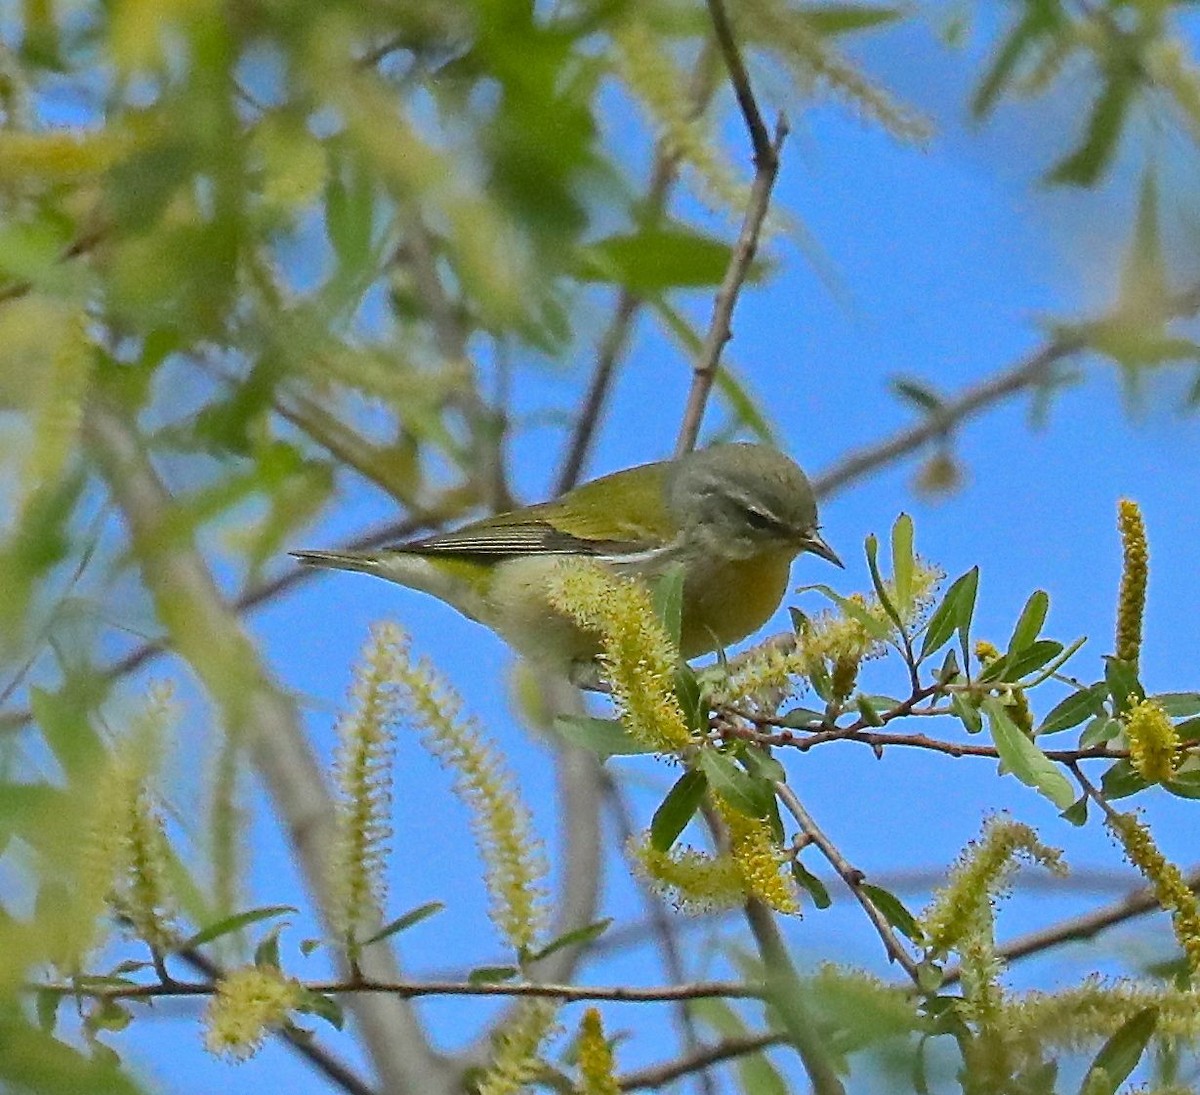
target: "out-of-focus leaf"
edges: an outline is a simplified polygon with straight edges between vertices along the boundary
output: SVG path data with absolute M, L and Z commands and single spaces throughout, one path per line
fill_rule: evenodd
M 1123 67 L 1110 69 L 1105 86 L 1093 105 L 1081 143 L 1049 172 L 1046 178 L 1049 183 L 1087 187 L 1094 185 L 1111 164 L 1137 88 L 1136 78 L 1132 69 Z
M 807 4 L 796 12 L 797 17 L 807 24 L 817 34 L 828 37 L 870 29 L 888 24 L 904 17 L 903 8 L 887 5 L 826 2 Z
M 635 292 L 649 295 L 673 288 L 699 288 L 717 285 L 723 278 L 730 259 L 731 246 L 723 241 L 681 226 L 647 228 L 633 234 L 611 236 L 583 247 L 577 276 L 583 281 L 614 282 Z
M 1117 1090 L 1136 1068 L 1157 1026 L 1159 1011 L 1158 1007 L 1148 1007 L 1135 1013 L 1105 1042 L 1091 1064 L 1079 1090 L 1081 1095 L 1116 1095 Z
M 636 755 L 653 752 L 653 748 L 634 739 L 618 720 L 571 715 L 562 715 L 555 718 L 555 726 L 558 732 L 568 743 L 582 747 L 602 757 L 618 755 Z

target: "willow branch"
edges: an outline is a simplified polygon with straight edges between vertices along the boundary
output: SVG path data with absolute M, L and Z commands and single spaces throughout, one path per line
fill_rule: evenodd
M 309 890 L 322 910 L 332 907 L 329 864 L 333 835 L 333 805 L 292 700 L 275 682 L 194 547 L 172 522 L 173 500 L 157 475 L 127 417 L 96 393 L 85 409 L 84 436 L 128 529 L 132 551 L 171 643 L 197 676 L 220 713 L 227 733 L 242 735 L 291 842 Z M 429 1045 L 412 1009 L 397 997 L 372 996 L 356 999 L 356 1012 L 368 1048 L 386 1090 L 398 1093 L 451 1094 L 455 1078 Z M 393 980 L 399 973 L 389 948 L 374 946 L 362 956 L 365 974 Z
M 900 965 L 914 982 L 919 981 L 917 965 L 900 941 L 887 919 L 863 887 L 865 876 L 863 872 L 849 863 L 836 846 L 818 825 L 791 788 L 783 783 L 775 783 L 775 789 L 778 797 L 799 824 L 803 834 L 822 854 L 849 889 L 862 908 L 880 936 L 890 959 Z
M 779 155 L 788 130 L 785 117 L 779 116 L 773 141 L 768 139 L 746 70 L 721 0 L 707 0 L 718 43 L 749 132 L 754 151 L 755 173 L 745 214 L 722 281 L 715 298 L 712 317 L 702 345 L 693 364 L 693 375 L 676 447 L 676 456 L 683 455 L 695 447 L 705 408 L 714 383 L 724 347 L 732 336 L 732 314 L 755 255 L 779 167 Z
M 728 1038 L 712 1045 L 702 1047 L 675 1060 L 629 1072 L 618 1078 L 618 1086 L 621 1091 L 654 1090 L 662 1088 L 681 1078 L 729 1060 L 759 1052 L 765 1049 L 788 1042 L 787 1036 L 777 1032 Z

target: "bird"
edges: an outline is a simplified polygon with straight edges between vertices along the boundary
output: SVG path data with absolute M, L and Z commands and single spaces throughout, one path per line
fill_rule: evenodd
M 639 577 L 651 584 L 678 566 L 683 571 L 679 652 L 686 661 L 726 647 L 757 631 L 782 603 L 794 558 L 808 552 L 842 568 L 844 563 L 820 535 L 816 497 L 804 472 L 785 454 L 762 443 L 720 443 L 673 459 L 623 469 L 579 485 L 556 498 L 479 519 L 457 529 L 398 544 L 362 551 L 299 550 L 291 553 L 304 565 L 368 573 L 430 594 L 490 628 L 531 661 L 572 674 L 599 654 L 599 639 L 549 603 L 544 591 L 551 570 L 564 558 L 588 559 L 618 575 Z

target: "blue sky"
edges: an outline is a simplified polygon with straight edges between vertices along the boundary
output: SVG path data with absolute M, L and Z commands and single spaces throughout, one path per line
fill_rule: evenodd
M 729 355 L 769 413 L 782 445 L 811 473 L 913 421 L 913 412 L 888 392 L 890 377 L 918 377 L 947 394 L 984 378 L 1040 346 L 1045 317 L 1080 315 L 1107 300 L 1136 202 L 1136 160 L 1122 160 L 1112 184 L 1100 193 L 1047 192 L 1037 175 L 1073 139 L 1078 112 L 1035 105 L 1005 109 L 982 130 L 964 124 L 961 107 L 975 58 L 940 50 L 921 24 L 861 51 L 880 77 L 935 118 L 940 132 L 927 149 L 903 146 L 833 105 L 796 115 L 775 200 L 820 244 L 832 282 L 787 238 L 771 244 L 777 277 L 745 291 Z M 844 593 L 869 586 L 860 546 L 867 533 L 885 534 L 900 511 L 914 515 L 919 551 L 953 577 L 977 563 L 982 573 L 976 633 L 1003 644 L 1027 595 L 1039 587 L 1051 595 L 1050 636 L 1090 640 L 1073 664 L 1076 674 L 1095 680 L 1110 649 L 1119 556 L 1114 514 L 1121 496 L 1139 500 L 1149 528 L 1152 565 L 1143 672 L 1149 691 L 1200 689 L 1200 637 L 1195 560 L 1200 488 L 1200 424 L 1179 407 L 1192 377 L 1177 372 L 1149 378 L 1142 408 L 1125 406 L 1111 365 L 1088 361 L 1077 384 L 1056 396 L 1045 425 L 1032 428 L 1027 397 L 1005 403 L 956 431 L 954 451 L 966 473 L 962 489 L 935 501 L 914 494 L 915 459 L 904 461 L 824 501 L 824 532 L 849 565 L 843 574 L 810 557 L 796 564 L 795 584 L 826 580 Z M 1077 868 L 1129 874 L 1099 824 L 1071 830 L 1047 802 L 986 762 L 891 750 L 880 761 L 862 746 L 842 743 L 784 759 L 799 795 L 851 861 L 882 881 L 899 869 L 941 873 L 988 814 L 1004 808 L 1035 826 Z M 553 775 L 545 752 L 515 724 L 508 702 L 509 655 L 494 637 L 420 594 L 352 574 L 321 576 L 250 620 L 280 678 L 307 700 L 309 726 L 322 754 L 331 751 L 329 729 L 372 621 L 397 619 L 463 694 L 466 704 L 510 757 L 554 855 Z M 440 770 L 410 741 L 399 742 L 392 911 L 440 898 L 449 910 L 401 939 L 404 962 L 413 973 L 470 968 L 502 957 L 486 919 L 464 815 Z M 614 404 L 589 469 L 592 475 L 662 456 L 673 446 L 688 382 L 688 362 L 645 323 L 612 398 Z M 318 1091 L 318 1082 L 278 1047 L 234 1070 L 203 1055 L 186 1005 L 155 1006 L 156 1022 L 139 1023 L 119 1041 L 172 1091 L 248 1093 L 287 1082 Z M 858 909 L 842 902 L 788 925 L 800 961 L 835 958 L 887 973 L 879 943 Z M 1114 971 L 1124 955 L 1170 953 L 1163 917 L 1106 936 L 1093 951 L 1065 949 L 1013 972 L 1015 986 L 1071 984 L 1100 957 Z M 562 453 L 562 432 L 542 426 L 515 437 L 512 446 L 517 492 L 529 501 L 545 496 Z M 255 824 L 253 903 L 298 899 L 278 835 L 259 809 Z M 1038 926 L 1097 900 L 1093 893 L 1041 890 L 1016 894 L 1000 915 L 1002 938 Z M 325 546 L 392 513 L 386 498 L 353 485 L 337 513 L 296 547 Z M 1151 792 L 1140 801 L 1165 851 L 1189 862 L 1195 806 Z M 565 377 L 531 366 L 517 371 L 516 400 L 527 414 L 573 403 L 584 369 Z M 643 823 L 673 776 L 671 770 L 641 759 L 612 762 L 626 773 Z M 643 1010 L 609 1010 L 610 1025 L 637 1029 L 620 1053 L 623 1066 L 646 1063 L 663 1051 Z M 493 1008 L 443 1000 L 423 1006 L 440 1038 L 453 1045 Z M 612 856 L 603 912 L 623 921 L 644 916 L 622 862 Z M 664 975 L 643 956 L 621 955 L 586 974 L 594 982 L 657 981 Z M 903 679 L 895 663 L 872 669 L 882 689 Z M 1181 150 L 1171 170 L 1194 173 L 1195 156 Z M 688 949 L 700 974 L 711 946 Z M 285 938 L 294 944 L 313 929 L 303 921 Z M 924 905 L 923 892 L 904 890 L 910 908 Z M 699 294 L 689 305 L 704 316 L 709 302 Z M 1043 713 L 1058 696 L 1034 697 Z M 703 925 L 690 938 L 712 942 Z M 319 960 L 296 971 L 322 973 Z M 1179 237 L 1194 240 L 1195 221 Z

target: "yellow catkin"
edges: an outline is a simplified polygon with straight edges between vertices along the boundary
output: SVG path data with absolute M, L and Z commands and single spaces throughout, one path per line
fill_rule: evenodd
M 476 1083 L 477 1095 L 517 1095 L 528 1090 L 531 1084 L 545 1069 L 540 1056 L 542 1046 L 555 1032 L 556 1005 L 549 1000 L 524 1000 L 518 1006 L 513 1017 L 494 1037 L 492 1059 L 489 1067 Z
M 695 914 L 736 907 L 744 902 L 745 890 L 741 871 L 731 855 L 712 855 L 687 846 L 676 845 L 666 852 L 654 848 L 647 833 L 643 838 L 630 841 L 629 851 L 639 872 L 653 888 L 682 911 Z
M 619 716 L 634 737 L 659 752 L 675 752 L 695 743 L 696 738 L 688 726 L 673 689 L 678 654 L 654 611 L 649 589 L 639 580 L 615 576 L 594 563 L 564 562 L 548 580 L 547 595 L 552 605 L 571 616 L 582 627 L 597 632 L 602 644 L 601 658 Z
M 1137 669 L 1140 656 L 1148 574 L 1148 547 L 1145 526 L 1138 503 L 1124 498 L 1119 504 L 1118 525 L 1123 547 L 1123 565 L 1118 605 L 1115 645 L 1116 657 Z
M 611 1045 L 605 1037 L 599 1009 L 592 1007 L 586 1010 L 581 1022 L 576 1047 L 580 1079 L 578 1087 L 579 1095 L 619 1095 L 620 1088 L 615 1077 L 615 1063 Z
M 1185 954 L 1193 979 L 1200 973 L 1200 903 L 1178 867 L 1166 859 L 1155 844 L 1147 827 L 1131 812 L 1108 818 L 1108 825 L 1120 842 L 1129 860 L 1151 884 L 1161 907 L 1170 913 L 1176 938 Z
M 277 968 L 250 966 L 231 972 L 220 980 L 205 1015 L 205 1045 L 210 1053 L 237 1061 L 245 1060 L 256 1053 L 269 1033 L 282 1027 L 288 1019 L 290 1013 L 303 999 L 303 990 L 297 982 L 285 977 Z
M 765 819 L 750 817 L 737 811 L 715 792 L 712 799 L 728 829 L 731 855 L 741 875 L 746 894 L 757 898 L 777 912 L 791 914 L 799 911 L 794 885 L 789 877 L 783 873 L 787 863 L 787 855 L 775 841 L 770 823 Z
M 1152 700 L 1137 701 L 1132 695 L 1129 701 L 1130 705 L 1124 718 L 1126 735 L 1128 739 L 1131 764 L 1141 777 L 1150 782 L 1159 783 L 1171 779 L 1183 755 L 1178 750 L 1178 734 L 1165 709 L 1158 703 Z

